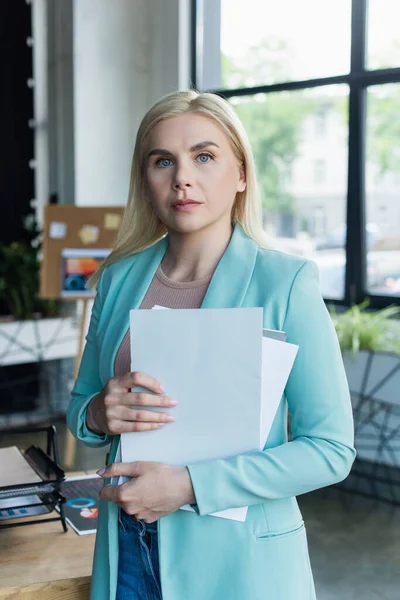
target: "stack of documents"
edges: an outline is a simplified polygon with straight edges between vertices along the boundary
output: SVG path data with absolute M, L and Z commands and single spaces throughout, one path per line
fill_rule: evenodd
M 130 310 L 131 358 L 131 370 L 147 373 L 159 381 L 166 390 L 166 394 L 179 402 L 174 409 L 153 409 L 169 411 L 176 417 L 176 421 L 159 430 L 122 434 L 116 461 L 158 461 L 175 465 L 185 465 L 200 461 L 230 457 L 256 450 L 263 449 L 299 347 L 285 342 L 285 333 L 263 330 L 263 308 L 229 308 L 217 309 Z M 244 507 L 214 514 L 218 516 L 244 521 L 248 508 Z M 131 391 L 141 391 L 140 387 Z

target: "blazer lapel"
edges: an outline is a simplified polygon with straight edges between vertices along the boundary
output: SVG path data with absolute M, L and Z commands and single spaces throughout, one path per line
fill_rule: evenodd
M 236 224 L 229 244 L 218 265 L 215 271 L 202 304 L 200 308 L 237 308 L 242 306 L 249 285 L 253 274 L 258 248 L 257 243 L 246 235 L 240 225 Z

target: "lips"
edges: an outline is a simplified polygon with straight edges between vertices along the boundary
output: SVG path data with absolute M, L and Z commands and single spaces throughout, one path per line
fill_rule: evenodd
M 172 207 L 183 206 L 197 205 L 200 204 L 200 203 L 190 199 L 186 199 L 182 201 L 173 202 Z

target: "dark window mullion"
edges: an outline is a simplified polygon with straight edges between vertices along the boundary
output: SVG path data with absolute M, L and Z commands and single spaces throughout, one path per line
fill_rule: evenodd
M 366 32 L 367 22 L 367 0 L 352 0 L 351 31 L 351 74 L 361 73 L 365 70 L 366 62 L 366 50 L 367 36 Z
M 365 206 L 365 187 L 364 183 L 365 163 L 365 121 L 366 117 L 365 96 L 365 89 L 353 85 L 350 90 L 349 103 L 349 146 L 348 169 L 347 218 L 346 267 L 345 300 L 347 304 L 363 301 L 365 293 L 366 267 Z
M 374 85 L 380 85 L 384 83 L 395 83 L 400 82 L 400 68 L 392 68 L 373 71 L 367 71 L 344 75 L 339 75 L 308 80 L 299 80 L 241 88 L 224 88 L 207 90 L 223 97 L 232 97 L 249 96 L 261 93 L 270 93 L 286 91 L 294 91 L 326 86 L 342 84 L 353 85 L 361 87 L 366 87 Z
M 362 301 L 365 294 L 366 265 L 365 206 L 365 136 L 366 118 L 365 89 L 353 80 L 350 84 L 349 109 L 349 144 L 348 169 L 347 222 L 346 263 L 345 300 L 348 304 Z M 361 74 L 365 69 L 366 39 L 366 0 L 353 0 L 352 4 L 351 41 L 351 74 Z
M 191 5 L 191 12 L 190 16 L 191 22 L 191 39 L 190 41 L 191 51 L 190 84 L 192 89 L 197 89 L 197 37 L 196 33 L 197 21 L 197 0 L 192 0 Z

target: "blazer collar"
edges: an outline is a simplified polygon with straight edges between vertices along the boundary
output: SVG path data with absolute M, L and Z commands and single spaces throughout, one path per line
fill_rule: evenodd
M 204 299 L 201 308 L 236 308 L 242 306 L 253 272 L 257 255 L 258 247 L 255 241 L 248 237 L 244 232 L 241 226 L 237 223 L 235 226 L 230 242 L 221 259 L 215 271 L 211 280 Z

